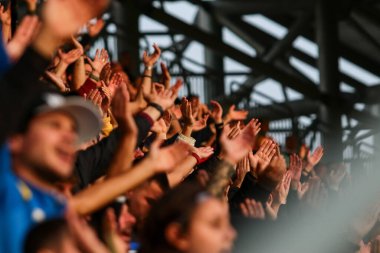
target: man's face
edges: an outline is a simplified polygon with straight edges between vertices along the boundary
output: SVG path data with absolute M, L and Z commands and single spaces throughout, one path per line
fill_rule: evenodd
M 120 214 L 118 218 L 118 226 L 120 235 L 122 239 L 125 243 L 129 245 L 131 243 L 132 237 L 133 226 L 134 226 L 136 222 L 136 218 L 129 212 L 127 204 L 123 204 L 121 208 Z
M 143 221 L 147 215 L 152 205 L 155 201 L 162 196 L 163 192 L 161 188 L 157 182 L 152 181 L 142 185 L 138 188 L 134 190 L 129 194 L 128 193 L 130 211 L 136 218 L 140 227 Z
M 25 165 L 37 174 L 44 179 L 58 180 L 67 178 L 71 175 L 75 159 L 77 135 L 77 127 L 75 121 L 67 113 L 56 111 L 42 114 L 35 117 L 31 120 L 27 132 L 21 136 L 21 143 L 16 150 L 12 150 L 18 159 Z

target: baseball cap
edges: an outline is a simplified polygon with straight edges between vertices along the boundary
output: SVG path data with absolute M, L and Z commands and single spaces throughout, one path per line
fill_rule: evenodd
M 40 114 L 57 111 L 65 112 L 72 117 L 76 121 L 78 132 L 78 144 L 80 144 L 90 140 L 97 136 L 101 130 L 102 124 L 100 113 L 97 107 L 90 102 L 78 96 L 64 96 L 57 92 L 47 91 L 40 94 L 33 99 L 31 101 L 28 106 L 28 111 L 21 127 L 25 129 L 32 118 Z

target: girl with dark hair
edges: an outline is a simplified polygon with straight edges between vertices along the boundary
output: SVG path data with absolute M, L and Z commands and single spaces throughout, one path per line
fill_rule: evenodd
M 230 223 L 228 208 L 227 204 L 220 199 L 212 196 L 197 184 L 184 183 L 173 189 L 156 203 L 151 209 L 146 220 L 142 233 L 141 240 L 141 253 L 175 253 L 179 252 L 194 253 L 224 253 L 231 252 L 233 244 L 236 234 Z

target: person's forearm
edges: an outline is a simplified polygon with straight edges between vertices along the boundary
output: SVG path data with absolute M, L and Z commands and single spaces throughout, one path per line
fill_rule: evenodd
M 180 132 L 181 132 L 181 128 L 182 129 L 180 124 L 178 120 L 179 119 L 174 118 L 171 123 L 171 128 L 168 133 L 168 138 L 170 138 L 174 136 Z
M 68 67 L 68 65 L 62 61 L 61 60 L 55 69 L 54 73 L 60 78 L 64 75 Z
M 11 26 L 9 25 L 4 25 L 3 23 L 2 29 L 3 39 L 4 45 L 8 44 L 11 39 Z
M 94 185 L 80 192 L 71 199 L 70 202 L 75 210 L 81 215 L 87 215 L 103 207 L 116 198 L 120 195 L 134 188 L 142 183 L 152 176 L 154 175 L 154 163 L 149 160 L 144 160 L 138 164 L 128 171 L 123 173 L 116 177 L 109 178 L 109 179 Z
M 174 187 L 183 181 L 183 179 L 191 173 L 194 167 L 197 163 L 197 160 L 192 156 L 188 156 L 185 160 L 174 169 L 173 172 L 172 172 L 167 175 L 170 187 L 172 188 Z
M 75 63 L 73 73 L 73 80 L 71 89 L 73 90 L 77 90 L 83 85 L 86 80 L 85 69 L 84 57 L 82 55 Z
M 151 92 L 152 84 L 152 75 L 153 73 L 152 66 L 148 67 L 145 67 L 142 78 L 142 83 L 141 83 L 144 95 L 145 94 L 149 94 Z
M 193 128 L 192 126 L 186 125 L 185 125 L 182 130 L 182 134 L 188 137 L 191 137 L 192 132 Z
M 133 161 L 134 155 L 134 151 L 136 146 L 137 140 L 137 133 L 136 133 L 128 132 L 130 133 L 123 134 L 120 139 L 119 146 L 117 150 L 113 160 L 107 173 L 107 177 L 117 176 L 118 175 L 130 169 Z
M 155 108 L 151 106 L 148 106 L 143 112 L 148 115 L 149 115 L 152 120 L 154 121 L 158 120 L 161 116 L 160 112 Z

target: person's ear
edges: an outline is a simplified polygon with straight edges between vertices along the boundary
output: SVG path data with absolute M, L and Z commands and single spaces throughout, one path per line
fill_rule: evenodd
M 17 153 L 21 151 L 23 144 L 23 136 L 18 134 L 19 135 L 14 135 L 9 138 L 8 141 L 8 145 L 11 152 L 12 153 Z
M 182 252 L 184 252 L 188 251 L 190 244 L 186 235 L 181 230 L 181 225 L 178 223 L 170 223 L 165 230 L 165 236 L 168 242 L 177 249 Z

